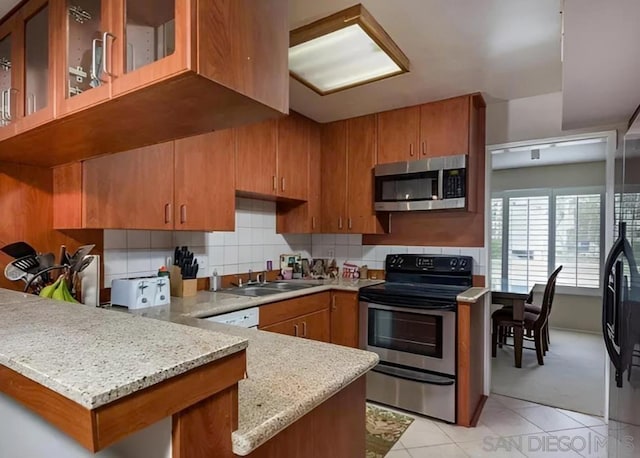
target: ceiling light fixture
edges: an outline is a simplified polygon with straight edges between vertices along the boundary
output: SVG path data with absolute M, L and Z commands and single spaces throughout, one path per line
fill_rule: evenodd
M 325 95 L 404 73 L 409 71 L 409 60 L 380 25 L 362 5 L 358 4 L 332 15 L 296 29 L 290 32 L 289 67 L 291 76 L 321 95 Z

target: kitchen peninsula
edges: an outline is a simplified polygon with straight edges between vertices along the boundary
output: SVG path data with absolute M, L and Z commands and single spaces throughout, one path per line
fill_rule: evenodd
M 5 290 L 0 291 L 0 374 L 0 418 L 11 418 L 0 430 L 0 456 L 75 458 L 92 456 L 124 458 L 146 456 L 198 457 L 247 455 L 256 457 L 274 453 L 292 457 L 302 447 L 341 454 L 364 453 L 364 374 L 378 362 L 376 356 L 362 351 L 309 341 L 294 350 L 306 356 L 292 363 L 292 370 L 307 369 L 306 379 L 313 383 L 288 383 L 281 379 L 264 379 L 259 365 L 247 367 L 244 359 L 249 339 L 240 332 L 227 332 L 229 327 L 212 323 L 206 330 L 127 314 L 52 301 Z M 258 391 L 271 393 L 269 405 L 253 405 L 252 418 L 244 411 L 244 421 L 260 421 L 257 436 L 231 434 L 238 429 L 238 398 L 247 404 Z M 261 351 L 273 353 L 263 364 L 272 364 L 278 354 L 286 349 L 291 338 L 268 333 L 245 331 L 261 338 Z M 353 414 L 346 412 L 337 420 L 331 413 L 335 406 L 348 404 Z M 238 395 L 238 383 L 246 374 L 248 381 Z M 315 436 L 300 439 L 315 427 Z M 330 450 L 316 447 L 321 440 Z M 270 421 L 263 422 L 265 412 Z

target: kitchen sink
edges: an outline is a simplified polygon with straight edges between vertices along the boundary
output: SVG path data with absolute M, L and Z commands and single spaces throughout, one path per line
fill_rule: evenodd
M 269 282 L 262 284 L 256 284 L 228 289 L 224 292 L 241 296 L 260 297 L 290 291 L 295 291 L 316 286 L 311 284 L 282 282 Z

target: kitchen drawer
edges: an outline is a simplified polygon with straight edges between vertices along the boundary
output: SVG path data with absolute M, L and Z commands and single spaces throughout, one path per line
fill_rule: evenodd
M 326 309 L 315 312 L 280 322 L 267 326 L 261 326 L 260 329 L 264 331 L 273 332 L 286 335 L 305 338 L 312 340 L 326 342 L 330 342 L 330 312 Z
M 309 295 L 265 305 L 260 307 L 260 330 L 268 326 L 322 310 L 328 310 L 330 306 L 331 295 L 330 292 L 325 292 Z

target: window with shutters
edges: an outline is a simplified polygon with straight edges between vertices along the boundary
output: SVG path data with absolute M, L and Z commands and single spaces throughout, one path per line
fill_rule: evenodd
M 558 279 L 558 285 L 586 288 L 598 288 L 600 284 L 600 267 L 602 263 L 603 224 L 603 190 L 592 189 L 542 189 L 527 191 L 514 191 L 495 194 L 492 200 L 492 252 L 491 265 L 492 285 L 497 286 L 503 280 L 513 285 L 531 288 L 535 283 L 544 284 L 556 266 L 562 265 L 563 269 Z

